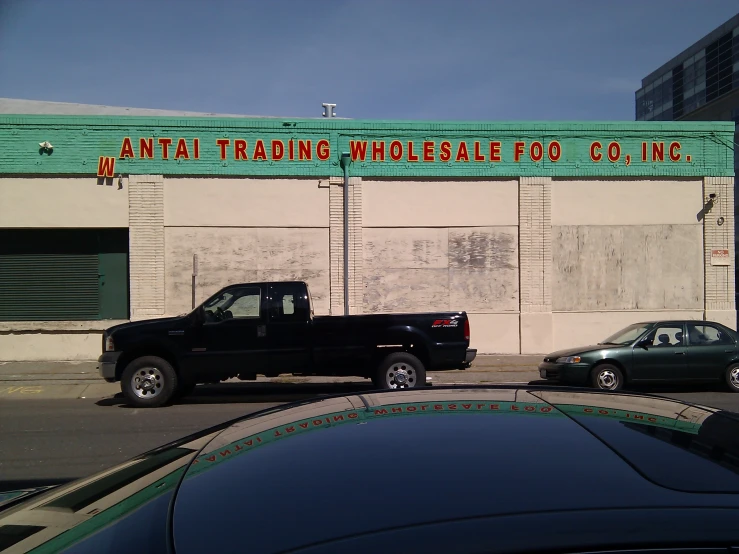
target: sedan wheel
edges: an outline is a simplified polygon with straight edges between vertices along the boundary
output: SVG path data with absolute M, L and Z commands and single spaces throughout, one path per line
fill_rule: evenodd
M 605 390 L 618 390 L 623 387 L 624 379 L 620 370 L 613 365 L 603 364 L 595 368 L 592 373 L 592 386 L 595 388 Z
M 734 392 L 739 392 L 739 364 L 733 364 L 727 368 L 726 375 L 726 381 L 730 389 Z

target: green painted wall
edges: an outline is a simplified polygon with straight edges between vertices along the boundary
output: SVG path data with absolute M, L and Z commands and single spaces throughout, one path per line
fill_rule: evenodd
M 339 160 L 342 151 L 349 151 L 351 141 L 368 141 L 366 158 L 361 160 L 356 149 L 351 175 L 369 177 L 493 177 L 530 176 L 733 176 L 734 125 L 730 122 L 556 122 L 547 123 L 421 122 L 341 120 L 309 120 L 230 118 L 178 118 L 0 115 L 0 174 L 65 174 L 96 175 L 101 156 L 115 159 L 114 174 L 301 176 L 341 175 Z M 153 140 L 153 159 L 141 158 L 140 138 Z M 297 142 L 310 140 L 311 159 L 300 160 Z M 383 142 L 384 161 L 372 161 L 372 141 Z M 591 159 L 591 148 L 596 140 L 601 143 L 601 161 Z M 248 159 L 235 159 L 235 141 L 247 142 L 242 150 Z M 255 146 L 262 139 L 266 160 L 255 159 Z M 166 160 L 158 140 L 171 139 Z M 283 159 L 277 160 L 279 147 L 273 152 L 272 141 L 282 141 Z M 520 161 L 514 161 L 515 142 L 523 142 Z M 54 146 L 51 152 L 42 150 L 38 144 L 47 140 Z M 228 140 L 223 160 L 217 140 Z M 295 160 L 289 160 L 289 140 L 294 140 Z M 131 139 L 131 158 L 124 150 L 126 136 Z M 188 158 L 181 147 L 177 157 L 178 140 L 183 138 Z M 647 142 L 647 161 L 642 160 L 642 143 Z M 391 160 L 391 145 L 397 155 L 403 150 L 398 160 Z M 542 160 L 538 160 L 538 147 L 535 142 L 542 143 Z M 549 145 L 556 140 L 561 148 L 552 147 L 550 160 Z M 611 147 L 612 160 L 607 159 L 610 143 L 619 144 Z M 440 152 L 448 145 L 449 160 Z M 195 138 L 200 152 L 195 160 Z M 321 153 L 329 154 L 326 160 L 318 159 Z M 323 139 L 323 149 L 316 148 Z M 654 152 L 652 142 L 659 143 Z

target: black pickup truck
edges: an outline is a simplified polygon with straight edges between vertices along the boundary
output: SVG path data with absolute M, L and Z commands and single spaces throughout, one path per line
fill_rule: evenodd
M 190 393 L 197 383 L 215 383 L 234 378 L 253 381 L 258 374 L 272 377 L 282 374 L 332 376 L 356 376 L 371 378 L 376 388 L 387 389 L 420 387 L 426 385 L 426 370 L 465 369 L 474 359 L 477 351 L 469 348 L 470 328 L 466 312 L 334 316 L 314 316 L 309 288 L 305 282 L 274 282 L 231 285 L 222 289 L 189 314 L 178 317 L 131 322 L 110 328 L 103 335 L 103 353 L 99 359 L 99 373 L 108 382 L 120 381 L 122 391 L 130 404 L 141 407 L 155 407 Z

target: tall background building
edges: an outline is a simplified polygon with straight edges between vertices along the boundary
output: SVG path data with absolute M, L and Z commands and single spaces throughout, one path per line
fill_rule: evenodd
M 739 157 L 736 152 L 736 147 L 739 142 L 739 13 L 732 18 L 667 62 L 644 78 L 641 87 L 636 93 L 636 121 L 734 121 L 737 126 L 733 142 L 735 175 L 739 167 Z M 734 210 L 735 218 L 739 212 L 735 203 Z M 735 243 L 739 243 L 739 235 L 735 234 Z

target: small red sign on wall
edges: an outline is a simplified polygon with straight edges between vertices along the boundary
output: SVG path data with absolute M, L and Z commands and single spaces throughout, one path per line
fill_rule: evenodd
M 711 249 L 711 266 L 729 266 L 730 264 L 729 249 Z

